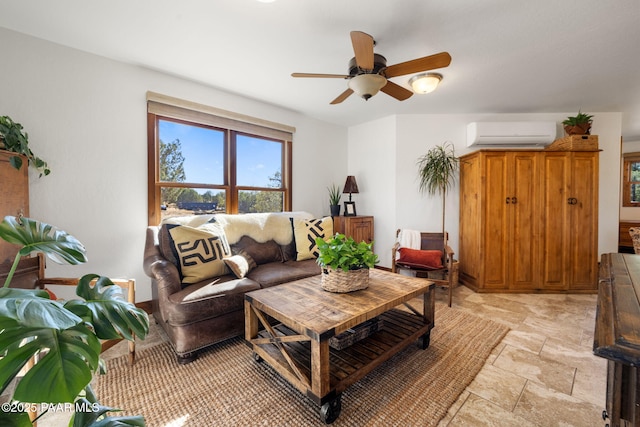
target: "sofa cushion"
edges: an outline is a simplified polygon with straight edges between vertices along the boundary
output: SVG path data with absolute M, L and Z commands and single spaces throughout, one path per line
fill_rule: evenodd
M 243 310 L 245 293 L 254 290 L 260 289 L 260 285 L 249 278 L 236 279 L 231 275 L 225 275 L 209 281 L 203 281 L 187 286 L 180 291 L 171 295 L 165 311 L 167 322 L 172 325 L 180 325 L 189 324 L 216 317 L 235 311 Z
M 236 254 L 235 254 L 230 257 L 224 258 L 224 262 L 237 278 L 241 278 L 245 277 L 247 273 L 257 266 L 255 261 L 246 251 L 242 250 L 238 250 Z
M 291 221 L 293 228 L 294 239 L 296 248 L 296 261 L 300 261 L 319 257 L 315 240 L 319 237 L 326 240 L 332 237 L 333 233 L 333 221 L 331 217 L 325 217 L 318 219 L 302 219 L 292 218 Z
M 244 251 L 259 265 L 272 262 L 282 262 L 283 260 L 280 245 L 273 240 L 271 240 L 261 243 L 248 236 L 243 236 L 239 241 L 232 246 L 232 250 L 236 253 L 240 250 Z
M 196 228 L 188 226 L 176 225 L 168 227 L 173 252 L 178 261 L 178 266 L 183 284 L 192 284 L 206 279 L 228 274 L 228 269 L 222 259 L 231 255 L 231 250 L 227 242 L 223 229 L 217 223 L 206 223 Z
M 311 260 L 299 261 L 277 262 L 260 265 L 250 272 L 246 277 L 259 283 L 261 287 L 265 288 L 316 275 L 321 273 L 321 269 L 313 259 Z

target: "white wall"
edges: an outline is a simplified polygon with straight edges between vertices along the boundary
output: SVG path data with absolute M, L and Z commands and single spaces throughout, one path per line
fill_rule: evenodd
M 0 115 L 8 115 L 23 125 L 28 133 L 32 150 L 49 163 L 52 171 L 50 176 L 39 179 L 31 172 L 30 199 L 30 216 L 57 226 L 77 237 L 87 248 L 89 262 L 81 266 L 60 266 L 48 261 L 47 275 L 76 277 L 91 272 L 114 277 L 134 277 L 137 281 L 137 301 L 151 299 L 149 280 L 141 269 L 147 218 L 147 180 L 146 91 L 152 91 L 296 127 L 293 146 L 293 209 L 320 214 L 329 212 L 326 187 L 335 182 L 341 185 L 346 175 L 347 129 L 307 118 L 297 113 L 153 71 L 92 55 L 0 28 L 0 39 L 3 51 L 0 85 Z
M 384 174 L 395 177 L 394 189 L 387 189 L 381 194 L 376 190 L 375 199 L 383 196 L 388 205 L 382 206 L 372 205 L 367 213 L 375 216 L 376 223 L 379 217 L 385 217 L 384 227 L 376 225 L 375 236 L 376 250 L 381 260 L 380 266 L 390 267 L 391 261 L 390 252 L 396 228 L 409 228 L 430 231 L 441 231 L 442 204 L 440 195 L 432 196 L 419 193 L 419 185 L 417 160 L 432 147 L 448 141 L 453 142 L 457 156 L 474 150 L 466 147 L 466 124 L 476 121 L 537 121 L 552 120 L 559 123 L 572 113 L 530 114 L 448 114 L 402 115 L 390 120 L 367 123 L 357 127 L 358 132 L 349 129 L 349 154 L 348 170 L 351 175 L 362 160 L 353 158 L 352 152 L 372 160 L 376 159 L 378 146 L 385 143 L 385 154 L 394 149 L 395 155 L 386 154 Z M 620 181 L 618 173 L 620 154 L 621 113 L 593 113 L 595 118 L 591 133 L 599 136 L 600 158 L 599 195 L 599 253 L 617 252 Z M 458 248 L 459 198 L 458 183 L 447 196 L 445 226 L 450 236 L 450 243 L 455 252 Z M 378 179 L 380 168 L 359 169 L 358 182 Z M 368 206 L 369 201 L 362 194 L 358 204 Z M 367 147 L 371 150 L 367 154 L 362 154 L 361 149 Z M 563 131 L 558 124 L 558 135 L 563 137 Z M 395 214 L 390 213 L 389 205 L 393 206 Z M 385 135 L 385 141 L 380 140 L 380 135 Z
M 348 161 L 348 175 L 354 175 L 358 184 L 359 194 L 352 196 L 356 204 L 357 215 L 374 215 L 374 250 L 381 258 L 381 265 L 386 265 L 382 257 L 388 244 L 384 237 L 395 225 L 396 221 L 395 217 L 397 208 L 395 196 L 396 171 L 394 166 L 395 162 L 396 118 L 391 116 L 349 128 Z

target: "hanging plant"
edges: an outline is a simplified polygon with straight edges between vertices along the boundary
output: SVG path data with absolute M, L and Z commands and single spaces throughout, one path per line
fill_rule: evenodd
M 28 134 L 24 132 L 21 124 L 15 122 L 8 116 L 0 116 L 0 149 L 5 150 L 23 155 L 27 158 L 28 164 L 32 166 L 39 171 L 40 176 L 49 174 L 50 170 L 46 162 L 34 155 L 28 144 Z M 23 161 L 20 156 L 12 156 L 9 160 L 10 164 L 15 168 L 19 170 L 22 166 Z
M 453 143 L 446 142 L 442 145 L 433 147 L 424 155 L 418 159 L 420 183 L 420 190 L 431 195 L 442 193 L 442 226 L 443 234 L 445 231 L 445 198 L 447 190 L 454 184 L 459 165 L 459 158 L 455 156 Z

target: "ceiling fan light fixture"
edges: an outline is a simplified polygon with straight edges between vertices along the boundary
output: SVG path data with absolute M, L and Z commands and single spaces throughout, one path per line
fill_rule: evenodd
M 387 81 L 386 78 L 378 74 L 360 74 L 350 79 L 348 83 L 349 88 L 353 90 L 356 94 L 366 100 L 377 94 L 381 88 L 385 86 Z
M 441 74 L 433 73 L 424 73 L 413 76 L 409 81 L 409 84 L 415 93 L 420 94 L 426 94 L 432 92 L 436 89 L 443 77 Z

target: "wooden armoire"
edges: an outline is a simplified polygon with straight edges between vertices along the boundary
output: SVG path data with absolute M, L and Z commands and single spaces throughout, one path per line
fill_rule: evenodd
M 473 290 L 481 292 L 592 292 L 598 289 L 598 151 L 480 150 L 460 157 L 460 223 L 459 280 Z
M 25 156 L 21 156 L 24 161 L 20 170 L 15 169 L 9 162 L 11 157 L 16 156 L 16 153 L 11 152 L 4 150 L 0 150 L 0 222 L 8 215 L 17 216 L 21 214 L 25 216 L 29 216 L 29 193 L 28 170 L 28 162 Z M 12 263 L 20 247 L 0 239 L 0 265 L 6 262 Z

